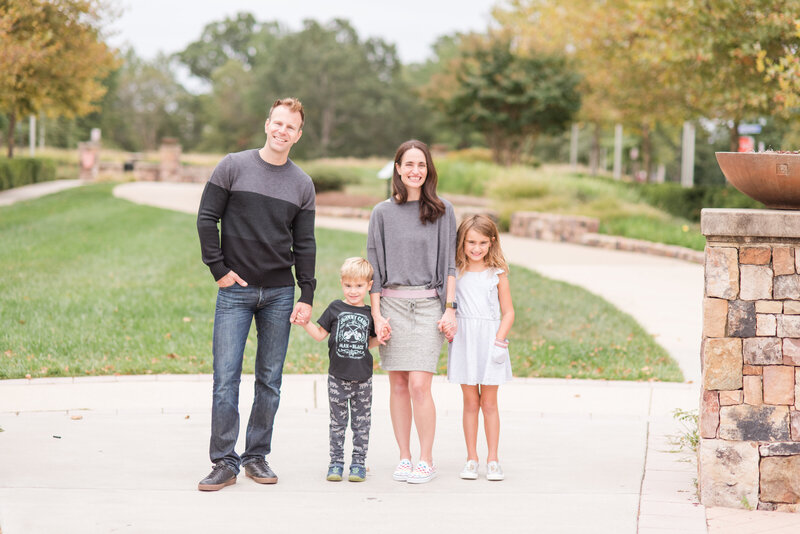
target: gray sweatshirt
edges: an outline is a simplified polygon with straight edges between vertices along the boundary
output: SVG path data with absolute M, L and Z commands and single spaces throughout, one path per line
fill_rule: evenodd
M 419 215 L 419 201 L 410 201 L 399 205 L 393 197 L 375 205 L 370 218 L 367 243 L 367 256 L 375 271 L 371 293 L 379 293 L 383 287 L 406 286 L 420 286 L 436 289 L 443 304 L 445 300 L 447 276 L 455 276 L 456 222 L 452 203 L 442 198 L 446 208 L 445 214 L 432 223 L 422 224 Z

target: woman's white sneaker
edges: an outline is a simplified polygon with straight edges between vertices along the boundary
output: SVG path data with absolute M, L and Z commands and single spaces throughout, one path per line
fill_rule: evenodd
M 487 472 L 486 476 L 487 480 L 492 481 L 500 481 L 504 480 L 504 474 L 501 467 L 497 461 L 492 461 L 487 463 Z
M 430 466 L 426 461 L 419 461 L 412 472 L 408 477 L 407 482 L 410 483 L 417 484 L 426 483 L 432 480 L 436 475 L 436 468 L 431 462 Z
M 461 479 L 470 480 L 476 480 L 478 477 L 478 462 L 474 460 L 468 460 L 464 467 L 459 475 Z
M 402 459 L 397 466 L 392 476 L 394 480 L 399 481 L 405 482 L 408 478 L 412 471 L 413 467 L 411 461 L 408 459 Z

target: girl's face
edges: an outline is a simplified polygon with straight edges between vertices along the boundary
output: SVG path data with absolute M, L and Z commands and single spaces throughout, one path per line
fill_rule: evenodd
M 464 242 L 464 251 L 469 262 L 476 264 L 483 263 L 485 257 L 489 251 L 492 243 L 491 238 L 480 233 L 473 229 L 467 231 Z
M 402 182 L 409 192 L 419 192 L 427 177 L 427 165 L 425 155 L 419 148 L 411 148 L 404 153 L 400 162 L 396 164 L 396 168 L 400 177 Z

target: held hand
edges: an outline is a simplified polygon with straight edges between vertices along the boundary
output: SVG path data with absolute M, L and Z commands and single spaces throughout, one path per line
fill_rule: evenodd
M 290 317 L 290 323 L 300 325 L 304 325 L 308 323 L 311 317 L 312 307 L 308 304 L 300 302 L 295 304 L 294 308 Z
M 446 335 L 450 341 L 456 333 L 457 329 L 457 321 L 454 310 L 451 308 L 446 309 L 441 318 L 437 323 L 438 329 Z
M 391 327 L 389 323 L 390 318 L 378 317 L 375 321 L 375 325 L 378 341 L 380 344 L 385 345 L 387 340 L 391 338 Z
M 239 284 L 240 286 L 245 287 L 249 285 L 232 270 L 218 280 L 217 279 L 217 283 L 220 288 L 224 288 L 229 287 L 235 284 Z

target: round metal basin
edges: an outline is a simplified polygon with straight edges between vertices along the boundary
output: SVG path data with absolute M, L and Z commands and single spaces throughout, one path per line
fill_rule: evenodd
M 737 189 L 746 195 L 763 203 L 766 207 L 776 209 L 800 209 L 800 154 L 794 153 L 760 152 L 717 152 L 716 157 L 719 165 L 726 179 Z

